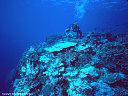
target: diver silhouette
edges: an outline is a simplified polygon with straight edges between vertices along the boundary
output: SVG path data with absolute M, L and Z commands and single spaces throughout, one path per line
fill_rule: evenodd
M 80 30 L 79 26 L 78 25 L 76 21 L 75 23 L 71 24 L 65 31 L 68 36 L 72 37 L 75 35 L 75 37 L 80 38 L 82 38 L 83 35 L 81 31 Z M 75 33 L 76 34 L 74 34 L 74 33 Z M 71 35 L 72 35 L 73 36 L 71 36 Z

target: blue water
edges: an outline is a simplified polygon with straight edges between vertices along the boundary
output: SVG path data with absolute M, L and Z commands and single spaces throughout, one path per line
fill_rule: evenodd
M 54 34 L 59 34 L 64 33 L 65 28 L 75 21 L 79 21 L 78 22 L 81 28 L 82 32 L 90 32 L 94 31 L 101 32 L 128 32 L 128 1 L 126 0 L 106 0 L 108 1 L 100 0 L 95 0 L 92 2 L 85 2 L 82 0 L 65 0 L 65 2 L 59 2 L 64 0 L 49 0 L 49 2 L 46 0 L 0 0 L 0 88 L 1 90 L 5 90 L 6 86 L 6 82 L 7 78 L 9 78 L 12 69 L 14 69 L 23 53 L 25 49 L 34 44 L 43 42 L 47 36 Z M 84 7 L 77 7 L 77 4 L 82 6 Z M 79 4 L 75 1 L 80 1 Z M 84 0 L 87 1 L 89 0 Z

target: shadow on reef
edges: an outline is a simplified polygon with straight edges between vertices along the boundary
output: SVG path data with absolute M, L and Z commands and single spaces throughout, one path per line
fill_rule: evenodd
M 78 24 L 74 23 L 66 29 L 65 34 L 58 35 L 47 38 L 45 42 L 39 45 L 33 47 L 31 46 L 23 55 L 17 67 L 17 70 L 11 84 L 12 84 L 10 92 L 21 94 L 23 94 L 26 96 L 32 95 L 33 96 L 128 96 L 128 34 L 99 33 L 91 32 L 84 36 L 80 30 Z

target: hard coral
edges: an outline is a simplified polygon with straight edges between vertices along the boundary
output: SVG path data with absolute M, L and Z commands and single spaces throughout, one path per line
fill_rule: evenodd
M 117 96 L 120 92 L 125 95 L 121 95 L 119 96 L 124 96 L 128 95 L 128 86 L 127 88 L 128 82 L 128 78 L 127 80 L 128 72 L 128 35 L 124 35 L 105 33 L 90 33 L 86 36 L 81 38 L 78 37 L 83 33 L 79 33 L 80 29 L 73 29 L 71 30 L 71 28 L 76 28 L 72 26 L 66 32 L 71 33 L 73 37 L 74 38 L 70 38 L 69 34 L 64 35 L 57 39 L 53 38 L 50 38 L 48 42 L 45 43 L 45 45 L 36 47 L 30 47 L 30 49 L 29 50 L 25 52 L 18 65 L 18 68 L 17 73 L 21 76 L 19 77 L 15 77 L 15 79 L 12 88 L 13 86 L 13 92 L 17 93 L 24 93 L 28 96 L 30 92 L 33 96 Z M 75 35 L 68 31 L 70 31 L 79 32 Z M 125 94 L 122 92 L 126 90 Z

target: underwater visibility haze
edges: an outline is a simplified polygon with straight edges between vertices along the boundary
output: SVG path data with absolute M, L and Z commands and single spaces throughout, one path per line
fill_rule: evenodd
M 0 92 L 0 96 L 8 95 L 27 96 L 128 96 L 128 0 L 9 0 L 0 0 Z

